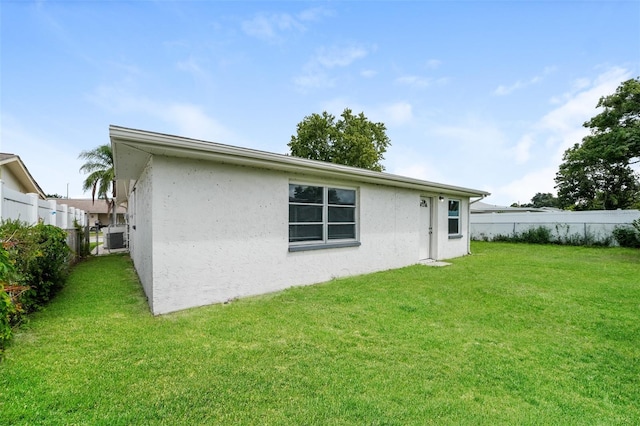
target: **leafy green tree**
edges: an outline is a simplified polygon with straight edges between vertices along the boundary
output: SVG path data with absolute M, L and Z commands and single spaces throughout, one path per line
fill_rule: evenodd
M 559 205 L 558 198 L 551 193 L 536 193 L 531 200 L 532 207 L 536 208 L 549 207 L 558 207 Z
M 515 203 L 512 204 L 511 207 L 527 207 L 531 208 L 554 207 L 556 208 L 559 207 L 559 202 L 558 198 L 551 193 L 541 193 L 537 192 L 532 198 L 530 203 L 521 204 Z
M 638 175 L 634 172 L 632 165 L 640 162 L 640 77 L 623 82 L 612 95 L 602 97 L 596 106 L 603 110 L 583 125 L 592 131 L 588 136 L 584 137 L 581 144 L 576 144 L 564 152 L 563 161 L 556 175 L 556 186 L 561 207 L 581 210 L 630 208 L 636 206 L 640 201 L 640 184 Z
M 288 145 L 293 156 L 380 171 L 384 170 L 384 166 L 380 163 L 384 159 L 383 155 L 390 144 L 390 140 L 386 134 L 386 126 L 382 123 L 374 123 L 368 120 L 364 114 L 353 115 L 351 110 L 346 108 L 339 119 L 325 111 L 321 114 L 315 113 L 306 117 L 297 126 L 297 134 L 292 136 Z
M 81 166 L 80 171 L 88 174 L 83 183 L 83 191 L 92 190 L 92 199 L 95 203 L 96 195 L 98 199 L 104 199 L 112 210 L 115 206 L 115 200 L 116 192 L 112 150 L 109 144 L 99 145 L 96 149 L 81 152 L 79 158 L 87 161 Z M 108 191 L 111 191 L 111 200 L 109 197 Z

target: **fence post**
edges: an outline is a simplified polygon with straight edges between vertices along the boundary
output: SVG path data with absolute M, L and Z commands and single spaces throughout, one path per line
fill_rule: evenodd
M 60 227 L 65 230 L 68 229 L 68 205 L 64 204 L 60 206 L 62 211 L 61 216 Z
M 47 219 L 48 224 L 56 226 L 57 224 L 56 218 L 57 212 L 57 202 L 54 200 L 48 200 L 49 207 L 50 213 Z
M 38 210 L 38 202 L 39 198 L 37 194 L 33 193 L 29 193 L 25 194 L 30 198 L 29 213 L 27 223 L 31 225 L 35 225 L 39 223 Z
M 73 225 L 73 221 L 75 218 L 75 210 L 77 210 L 73 207 L 69 207 L 69 211 L 68 218 L 71 218 L 70 222 L 69 219 L 67 225 L 66 229 L 70 229 Z

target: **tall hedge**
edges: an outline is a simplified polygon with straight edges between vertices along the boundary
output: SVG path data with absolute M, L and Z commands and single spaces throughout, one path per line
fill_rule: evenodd
M 11 338 L 12 332 L 11 323 L 12 317 L 15 313 L 16 309 L 9 296 L 5 291 L 5 284 L 9 282 L 14 271 L 13 263 L 9 260 L 9 254 L 3 246 L 0 246 L 0 355 L 7 341 Z
M 0 227 L 0 238 L 8 254 L 8 259 L 15 269 L 14 277 L 11 284 L 29 287 L 26 291 L 22 292 L 19 302 L 23 311 L 28 312 L 38 309 L 53 297 L 63 286 L 69 271 L 71 256 L 71 251 L 66 242 L 66 232 L 54 226 L 41 224 L 30 226 L 18 221 L 4 221 Z

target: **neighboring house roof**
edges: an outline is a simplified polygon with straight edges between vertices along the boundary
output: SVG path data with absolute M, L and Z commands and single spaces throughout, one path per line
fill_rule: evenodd
M 0 153 L 0 179 L 2 179 L 2 170 L 7 169 L 25 190 L 25 193 L 33 193 L 38 194 L 41 199 L 45 199 L 46 197 L 44 193 L 38 184 L 32 176 L 18 155 L 7 153 Z
M 475 214 L 492 213 L 516 213 L 539 212 L 547 212 L 562 211 L 562 210 L 553 208 L 545 207 L 540 208 L 526 207 L 510 207 L 495 205 L 490 204 L 478 201 L 471 204 L 471 213 Z
M 126 199 L 131 181 L 138 178 L 152 155 L 157 155 L 210 160 L 231 164 L 293 172 L 329 177 L 347 179 L 376 184 L 415 189 L 428 192 L 471 197 L 484 197 L 490 194 L 485 191 L 437 183 L 396 175 L 325 162 L 284 155 L 182 137 L 110 125 L 109 129 L 113 152 L 114 167 L 117 184 L 118 203 Z
M 64 198 L 62 199 L 55 199 L 58 204 L 65 204 L 69 206 L 74 208 L 83 210 L 87 213 L 92 214 L 105 214 L 110 213 L 108 206 L 104 199 L 95 199 L 95 203 L 92 199 L 68 199 Z M 126 208 L 118 206 L 117 209 L 117 214 L 122 214 L 126 213 Z

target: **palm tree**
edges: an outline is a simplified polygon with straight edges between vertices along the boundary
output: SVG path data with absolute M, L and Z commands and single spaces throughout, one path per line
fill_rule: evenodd
M 110 211 L 112 207 L 115 212 L 115 200 L 116 192 L 112 150 L 109 144 L 99 145 L 96 149 L 81 152 L 78 158 L 86 161 L 79 171 L 89 174 L 83 182 L 83 190 L 86 191 L 92 189 L 92 199 L 95 204 L 96 194 L 98 199 L 105 199 Z M 112 196 L 110 200 L 108 195 L 109 189 L 111 189 Z

